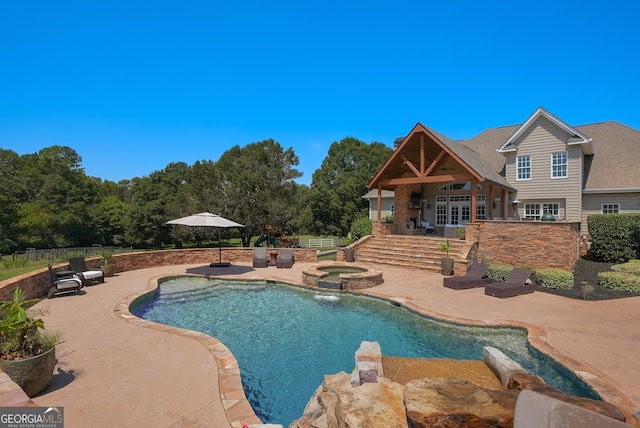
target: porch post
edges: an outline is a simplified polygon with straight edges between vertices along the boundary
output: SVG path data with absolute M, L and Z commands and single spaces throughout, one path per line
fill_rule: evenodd
M 508 203 L 507 196 L 507 191 L 504 187 L 501 192 L 501 215 L 504 220 L 508 220 L 507 203 Z
M 494 202 L 493 191 L 493 186 L 491 183 L 489 186 L 488 195 L 487 218 L 491 220 L 492 218 L 493 220 L 493 206 Z
M 478 183 L 476 178 L 472 178 L 471 181 L 471 208 L 470 219 L 471 223 L 475 223 L 476 221 L 477 205 L 477 185 Z
M 378 185 L 377 194 L 378 192 L 377 203 L 377 221 L 381 221 L 382 198 L 382 189 L 380 185 Z

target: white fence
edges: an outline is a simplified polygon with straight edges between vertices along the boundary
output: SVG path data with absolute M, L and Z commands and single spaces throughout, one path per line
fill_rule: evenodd
M 303 247 L 310 248 L 332 248 L 336 246 L 337 246 L 336 241 L 334 238 L 309 238 L 305 246 Z

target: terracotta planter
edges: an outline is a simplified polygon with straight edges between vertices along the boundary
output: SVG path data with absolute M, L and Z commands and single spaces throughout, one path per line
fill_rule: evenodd
M 0 359 L 0 369 L 6 373 L 15 383 L 19 385 L 22 389 L 29 397 L 33 397 L 44 390 L 50 382 L 53 374 L 55 363 L 55 347 L 43 354 L 21 360 L 9 361 Z
M 109 265 L 105 265 L 101 266 L 101 270 L 103 271 L 105 277 L 110 277 L 114 276 L 116 269 L 116 265 L 114 264 L 107 264 Z

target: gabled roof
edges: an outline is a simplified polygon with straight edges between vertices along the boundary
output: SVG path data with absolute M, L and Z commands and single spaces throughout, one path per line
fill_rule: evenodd
M 373 189 L 364 195 L 362 198 L 367 199 L 371 199 L 376 198 L 376 200 L 378 196 L 378 192 L 377 189 Z M 394 198 L 395 192 L 390 190 L 382 190 L 381 192 L 381 196 L 383 199 L 388 198 Z
M 515 142 L 532 126 L 533 126 L 538 118 L 544 117 L 568 133 L 570 136 L 566 143 L 569 145 L 583 145 L 583 152 L 585 155 L 589 155 L 593 154 L 593 147 L 591 138 L 588 137 L 563 121 L 543 108 L 539 107 L 502 145 L 497 151 L 500 153 L 504 153 L 514 151 L 517 149 Z
M 439 162 L 445 154 L 452 158 L 466 170 L 466 172 L 481 182 L 490 181 L 507 188 L 514 189 L 499 173 L 495 171 L 483 160 L 479 154 L 457 142 L 436 131 L 421 124 L 417 123 L 412 130 L 402 141 L 391 156 L 385 163 L 374 177 L 369 184 L 369 188 L 375 188 L 380 182 L 393 178 L 403 177 L 407 174 L 412 174 L 417 177 L 418 172 L 412 162 L 419 163 L 419 158 L 424 154 L 426 163 Z M 425 137 L 425 142 L 429 145 L 421 147 L 420 138 Z M 419 172 L 426 174 L 430 171 L 426 170 Z M 442 182 L 448 181 L 444 175 Z M 433 177 L 440 174 L 428 174 Z

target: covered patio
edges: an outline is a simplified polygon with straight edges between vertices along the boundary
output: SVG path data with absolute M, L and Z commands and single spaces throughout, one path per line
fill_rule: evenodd
M 377 189 L 377 222 L 381 221 L 383 189 L 395 191 L 394 212 L 394 225 L 387 228 L 391 234 L 411 235 L 427 233 L 431 228 L 436 235 L 451 237 L 455 229 L 480 219 L 507 219 L 517 217 L 517 211 L 512 206 L 517 203 L 516 191 L 501 175 L 497 173 L 482 160 L 477 153 L 423 125 L 418 123 L 406 137 L 400 141 L 394 152 L 368 185 L 372 189 Z

